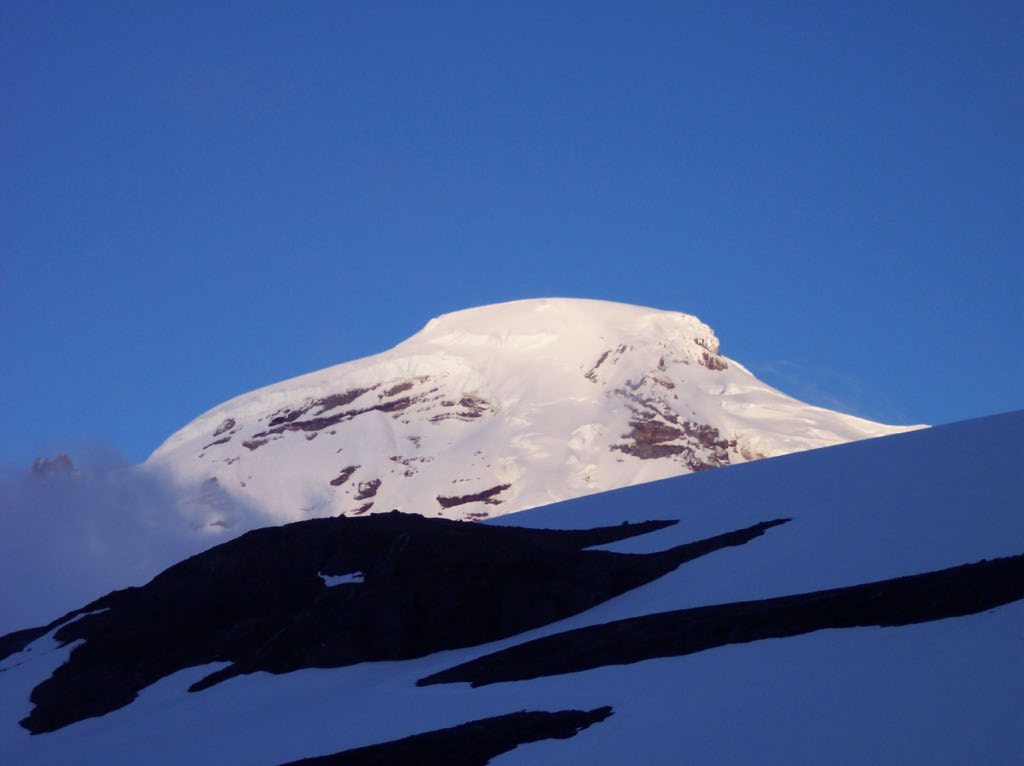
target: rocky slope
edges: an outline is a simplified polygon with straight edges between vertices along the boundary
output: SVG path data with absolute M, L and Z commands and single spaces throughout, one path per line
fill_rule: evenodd
M 803 404 L 760 382 L 740 364 L 719 354 L 719 342 L 710 328 L 690 315 L 622 304 L 578 299 L 537 299 L 487 306 L 443 315 L 394 349 L 246 393 L 210 410 L 169 438 L 146 463 L 191 488 L 186 509 L 196 527 L 239 528 L 254 509 L 272 523 L 338 514 L 357 515 L 398 510 L 455 519 L 480 519 L 617 487 L 905 430 Z

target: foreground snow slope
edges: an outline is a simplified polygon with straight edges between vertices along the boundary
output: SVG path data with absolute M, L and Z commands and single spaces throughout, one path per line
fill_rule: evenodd
M 196 524 L 241 529 L 254 508 L 276 523 L 318 516 L 400 510 L 450 518 L 481 519 L 586 494 L 735 463 L 907 430 L 803 404 L 763 384 L 737 362 L 719 355 L 719 342 L 710 328 L 690 315 L 610 302 L 572 299 L 537 299 L 487 306 L 443 315 L 394 349 L 252 391 L 213 408 L 170 437 L 146 464 L 196 488 L 187 507 Z
M 12 764 L 151 763 L 278 764 L 519 710 L 589 709 L 611 704 L 615 714 L 572 738 L 524 745 L 494 760 L 499 764 L 646 763 L 1019 763 L 1024 755 L 1020 733 L 1024 679 L 1024 601 L 965 617 L 903 627 L 826 630 L 791 638 L 732 645 L 691 655 L 473 689 L 462 683 L 416 688 L 416 680 L 492 650 L 574 627 L 676 608 L 776 596 L 923 572 L 1024 551 L 1023 413 L 1019 412 L 868 441 L 842 445 L 616 490 L 504 517 L 496 523 L 575 528 L 655 518 L 679 518 L 678 525 L 608 546 L 620 551 L 656 550 L 785 515 L 793 520 L 740 547 L 724 549 L 568 620 L 485 646 L 443 652 L 404 662 L 375 663 L 273 676 L 261 673 L 238 677 L 198 693 L 186 693 L 187 686 L 218 665 L 185 670 L 146 689 L 137 701 L 115 712 L 33 738 L 15 723 L 31 709 L 27 694 L 67 655 L 45 637 L 4 661 L 0 675 L 0 750 Z

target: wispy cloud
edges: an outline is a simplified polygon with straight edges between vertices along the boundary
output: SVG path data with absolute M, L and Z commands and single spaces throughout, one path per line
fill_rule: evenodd
M 864 381 L 851 374 L 842 372 L 821 363 L 782 359 L 749 366 L 757 377 L 776 388 L 804 402 L 872 420 L 891 424 L 908 425 L 913 424 L 893 401 L 880 392 L 870 390 Z
M 82 464 L 73 472 L 57 470 L 41 474 L 25 469 L 7 468 L 0 479 L 0 610 L 0 635 L 22 628 L 43 624 L 112 590 L 142 584 L 173 563 L 226 538 L 201 532 L 182 510 L 182 500 L 188 492 L 151 471 L 130 464 L 114 450 L 96 444 L 75 457 Z

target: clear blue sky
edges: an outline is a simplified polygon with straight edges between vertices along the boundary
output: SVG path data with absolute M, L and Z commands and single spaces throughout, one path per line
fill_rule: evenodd
M 140 461 L 168 435 L 211 406 L 252 388 L 389 348 L 439 313 L 497 301 L 543 296 L 598 297 L 694 313 L 717 330 L 725 352 L 777 387 L 802 398 L 887 422 L 947 422 L 1024 407 L 1022 228 L 1023 29 L 1020 2 L 359 2 L 7 2 L 0 6 L 0 174 L 2 385 L 1 456 L 19 464 L 84 442 L 101 441 Z

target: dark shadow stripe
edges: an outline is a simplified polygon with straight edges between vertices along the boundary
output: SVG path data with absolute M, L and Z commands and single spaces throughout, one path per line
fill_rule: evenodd
M 493 758 L 522 744 L 551 738 L 567 739 L 593 724 L 603 721 L 612 714 L 612 708 L 607 706 L 588 711 L 570 710 L 555 712 L 526 711 L 473 721 L 453 727 L 419 734 L 393 741 L 291 762 L 281 766 L 391 766 L 395 764 L 462 766 L 484 766 Z
M 685 655 L 729 644 L 793 636 L 822 629 L 867 626 L 899 626 L 971 614 L 1024 598 L 1024 554 L 937 571 L 848 587 L 757 601 L 750 601 L 660 613 L 606 623 L 556 634 L 505 649 L 420 679 L 418 685 L 469 681 L 474 686 L 582 671 L 613 664 L 627 664 L 655 658 Z

